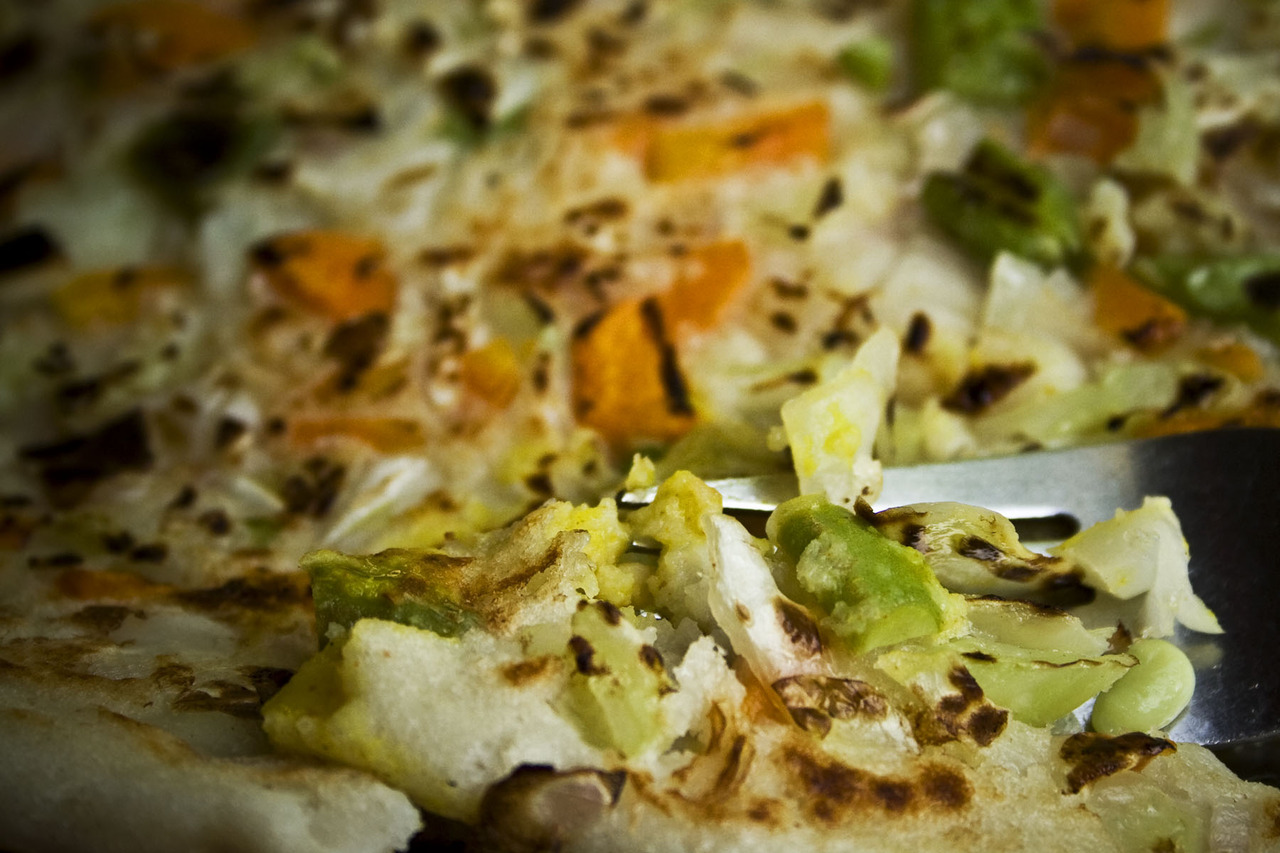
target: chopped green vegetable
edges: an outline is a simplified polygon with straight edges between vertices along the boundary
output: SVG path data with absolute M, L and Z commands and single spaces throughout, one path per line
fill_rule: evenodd
M 946 594 L 919 552 L 888 539 L 862 518 L 817 496 L 805 496 L 782 503 L 769 520 L 770 535 L 784 556 L 796 565 L 796 580 L 828 610 L 830 628 L 850 641 L 857 652 L 937 633 L 943 625 Z
M 917 86 L 922 89 L 947 89 L 965 98 L 983 103 L 1013 104 L 1026 100 L 1048 76 L 1048 62 L 1034 35 L 1045 28 L 1040 4 L 1034 0 L 985 0 L 981 2 L 964 2 L 960 0 L 915 0 L 912 11 L 913 67 Z
M 1080 656 L 1072 652 L 1060 652 L 1042 649 L 1030 649 L 998 643 L 984 642 L 981 646 L 963 654 L 965 665 L 991 701 L 1010 710 L 1015 718 L 1034 726 L 1047 726 L 1116 683 L 1135 662 L 1133 658 L 1123 655 Z
M 362 618 L 379 618 L 427 630 L 446 637 L 458 636 L 480 623 L 479 616 L 463 605 L 459 598 L 461 569 L 470 559 L 426 551 L 392 549 L 371 555 L 346 555 L 330 550 L 315 551 L 304 556 L 299 565 L 310 575 L 319 633 L 322 645 L 327 639 L 330 626 L 335 624 L 348 629 Z
M 892 80 L 894 61 L 894 48 L 891 42 L 883 38 L 867 38 L 849 44 L 840 51 L 836 58 L 840 68 L 855 82 L 877 92 L 883 91 Z
M 1168 641 L 1157 639 L 1140 639 L 1127 652 L 1138 659 L 1138 664 L 1132 668 L 1106 692 L 1099 696 L 1094 706 L 1091 719 L 1092 728 L 1102 733 L 1116 735 L 1132 731 L 1148 732 L 1163 729 L 1186 707 L 1194 691 L 1195 677 L 1194 669 L 1185 653 Z
M 623 616 L 617 608 L 604 602 L 583 603 L 571 621 L 572 635 L 566 652 L 573 672 L 564 699 L 565 707 L 587 741 L 601 747 L 616 749 L 625 756 L 637 755 L 653 744 L 665 731 L 660 698 L 672 689 L 661 656 Z
M 992 140 L 985 140 L 976 147 L 959 173 L 934 172 L 927 177 L 922 194 L 923 207 L 935 224 L 959 242 L 965 250 L 985 261 L 1005 250 L 1050 268 L 1078 260 L 1083 248 L 1083 238 L 1076 206 L 1065 186 L 1046 170 L 1024 161 Z
M 1143 260 L 1135 265 L 1135 271 L 1145 282 L 1193 312 L 1219 320 L 1244 322 L 1273 341 L 1280 343 L 1280 252 L 1261 252 L 1227 256 L 1167 256 Z

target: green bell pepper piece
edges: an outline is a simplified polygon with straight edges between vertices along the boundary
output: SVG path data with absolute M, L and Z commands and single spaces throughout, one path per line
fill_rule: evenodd
M 1141 260 L 1135 264 L 1134 272 L 1149 285 L 1194 313 L 1227 322 L 1243 322 L 1280 345 L 1280 252 L 1261 252 L 1231 256 L 1166 256 Z
M 937 633 L 942 626 L 946 594 L 920 553 L 884 536 L 866 520 L 817 496 L 804 496 L 782 503 L 769 519 L 769 533 L 782 554 L 795 565 L 797 582 L 829 612 L 828 627 L 850 642 L 856 651 L 864 651 Z
M 986 262 L 1002 251 L 1012 252 L 1048 268 L 1075 262 L 1083 252 L 1083 237 L 1075 204 L 1066 187 L 1045 170 L 1023 161 L 990 139 L 976 146 L 960 173 L 936 172 L 926 177 L 921 200 L 930 219 L 969 252 Z
M 913 67 L 916 85 L 923 90 L 946 89 L 972 101 L 1002 105 L 1024 102 L 1047 79 L 1049 65 L 1044 51 L 1037 42 L 1034 34 L 1046 29 L 1039 3 L 1035 0 L 982 0 L 978 2 L 963 0 L 915 0 L 912 9 L 912 39 Z
M 459 572 L 468 559 L 426 551 L 391 549 L 371 555 L 347 555 L 329 550 L 313 551 L 302 558 L 299 566 L 310 574 L 321 646 L 327 641 L 329 625 L 335 624 L 348 628 L 361 618 L 378 618 L 428 630 L 446 637 L 458 636 L 481 622 L 479 615 L 465 606 L 461 600 Z

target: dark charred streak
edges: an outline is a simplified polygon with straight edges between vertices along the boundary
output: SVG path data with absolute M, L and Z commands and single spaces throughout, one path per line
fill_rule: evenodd
M 596 605 L 607 624 L 614 626 L 621 624 L 623 617 L 619 608 L 610 602 L 603 600 L 599 600 Z
M 962 652 L 961 657 L 978 662 L 987 662 L 994 663 L 997 659 L 992 655 L 988 653 L 979 651 L 973 651 L 969 652 Z
M 815 204 L 812 214 L 814 219 L 819 219 L 841 206 L 844 201 L 843 186 L 840 177 L 832 177 L 826 181 Z
M 1244 281 L 1244 289 L 1249 301 L 1257 308 L 1271 312 L 1280 311 L 1280 271 L 1270 271 L 1252 276 Z
M 453 69 L 440 78 L 437 85 L 444 100 L 475 130 L 487 130 L 491 120 L 490 112 L 498 93 L 497 86 L 490 72 L 481 67 L 465 65 Z
M 1224 380 L 1220 377 L 1207 374 L 1194 374 L 1181 378 L 1176 398 L 1160 415 L 1166 418 L 1186 409 L 1199 407 L 1224 385 Z
M 654 116 L 675 116 L 680 115 L 688 111 L 690 104 L 688 100 L 677 95 L 663 94 L 656 94 L 646 99 L 643 106 L 644 111 Z
M 1157 756 L 1176 751 L 1176 746 L 1170 741 L 1138 732 L 1128 733 L 1114 737 L 1092 732 L 1074 734 L 1063 742 L 1058 756 L 1071 767 L 1067 775 L 1068 792 L 1076 793 L 1101 778 L 1126 770 L 1140 771 Z
M 941 402 L 945 409 L 962 414 L 979 414 L 1003 399 L 1034 374 L 1036 369 L 1034 364 L 989 365 L 966 375 L 955 390 Z
M 924 525 L 913 523 L 908 523 L 902 527 L 900 539 L 901 543 L 921 553 L 928 553 L 929 547 L 926 536 L 926 529 Z
M 218 421 L 215 429 L 214 444 L 216 450 L 224 450 L 235 442 L 248 431 L 248 425 L 237 418 L 230 416 L 222 416 Z
M 916 312 L 912 317 L 906 331 L 903 343 L 903 347 L 906 352 L 916 355 L 923 353 L 932 335 L 932 325 L 927 315 L 922 312 Z
M 803 368 L 784 375 L 759 381 L 750 386 L 750 390 L 755 393 L 759 393 L 785 387 L 793 384 L 803 386 L 815 385 L 819 378 L 816 370 L 809 368 Z
M 556 669 L 557 659 L 550 654 L 535 658 L 516 662 L 504 666 L 501 671 L 502 676 L 511 686 L 519 687 L 536 680 Z
M 808 286 L 802 282 L 791 282 L 783 278 L 775 277 L 770 280 L 770 287 L 779 299 L 790 300 L 802 300 L 808 297 L 809 291 Z
M 675 347 L 668 337 L 661 309 L 656 299 L 651 297 L 642 302 L 640 308 L 647 332 L 658 351 L 660 362 L 660 376 L 664 390 L 667 409 L 671 414 L 689 416 L 694 414 L 687 383 L 680 368 Z
M 779 624 L 793 645 L 808 655 L 813 656 L 821 654 L 823 646 L 817 624 L 802 607 L 788 600 L 779 598 L 774 601 L 775 610 Z
M 969 704 L 981 701 L 984 695 L 982 689 L 969 671 L 963 667 L 956 667 L 948 674 L 948 681 L 959 690 L 961 697 Z
M 653 645 L 645 644 L 640 647 L 639 653 L 639 657 L 641 661 L 647 668 L 656 673 L 660 674 L 665 673 L 665 663 L 659 651 Z
M 569 646 L 574 658 L 575 665 L 577 672 L 585 676 L 592 676 L 605 674 L 610 670 L 594 661 L 595 649 L 587 639 L 579 635 L 573 635 L 569 641 Z
M 245 611 L 271 613 L 306 604 L 311 599 L 306 574 L 299 572 L 281 574 L 259 569 L 213 588 L 176 591 L 173 597 L 178 603 L 191 608 L 216 613 L 231 613 Z
M 350 390 L 356 386 L 364 372 L 376 362 L 384 347 L 389 328 L 389 319 L 385 313 L 375 312 L 342 323 L 331 332 L 322 349 L 323 355 L 338 362 L 339 366 L 338 386 L 343 390 Z
M 95 634 L 106 635 L 120 628 L 128 617 L 145 618 L 145 612 L 129 607 L 116 605 L 91 604 L 69 616 L 70 621 L 77 626 Z
M 119 473 L 146 470 L 154 463 L 146 420 L 140 409 L 135 409 L 93 430 L 51 443 L 20 448 L 19 457 L 36 467 L 51 502 L 58 508 L 68 508 L 82 501 L 96 484 Z
M 406 26 L 401 39 L 401 46 L 405 56 L 411 60 L 420 61 L 434 54 L 442 45 L 443 40 L 437 27 L 431 22 L 427 20 L 417 20 L 411 22 Z
M 772 687 L 796 723 L 803 729 L 822 737 L 828 733 L 834 720 L 844 720 L 856 718 L 881 719 L 885 717 L 889 707 L 886 698 L 868 683 L 857 680 L 815 675 L 798 675 L 777 680 Z
M 168 556 L 168 546 L 161 542 L 153 542 L 139 545 L 130 550 L 128 555 L 130 559 L 136 562 L 157 563 L 164 562 Z
M 979 537 L 971 536 L 963 540 L 955 550 L 962 556 L 984 562 L 997 562 L 1006 557 L 1005 552 L 989 542 Z
M 62 251 L 51 235 L 39 226 L 28 226 L 0 237 L 0 276 L 15 273 L 33 268 L 61 257 Z

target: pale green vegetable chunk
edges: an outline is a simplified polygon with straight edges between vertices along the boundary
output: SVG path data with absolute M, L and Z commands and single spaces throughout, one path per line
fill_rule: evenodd
M 965 655 L 965 664 L 988 698 L 995 704 L 1010 710 L 1015 718 L 1034 726 L 1047 726 L 1120 680 L 1135 661 L 1126 655 L 1106 655 L 1087 657 L 1047 650 L 1030 650 L 1008 645 L 987 642 L 978 650 Z
M 1135 731 L 1147 732 L 1164 729 L 1186 707 L 1194 691 L 1195 679 L 1194 669 L 1184 652 L 1167 641 L 1158 639 L 1142 639 L 1131 645 L 1129 653 L 1138 659 L 1138 664 L 1132 668 L 1106 692 L 1097 698 L 1092 715 L 1092 726 L 1097 731 L 1112 735 Z
M 664 734 L 666 727 L 660 697 L 673 689 L 660 655 L 654 647 L 646 643 L 641 632 L 625 620 L 618 608 L 603 602 L 581 606 L 571 621 L 573 633 L 566 651 L 572 670 L 562 706 L 588 743 L 602 748 L 614 749 L 628 757 L 637 755 L 656 743 Z

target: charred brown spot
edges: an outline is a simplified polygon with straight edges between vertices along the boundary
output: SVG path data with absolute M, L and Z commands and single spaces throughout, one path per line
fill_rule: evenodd
M 186 606 L 215 613 L 246 611 L 275 612 L 307 603 L 310 599 L 308 578 L 305 572 L 275 573 L 260 568 L 213 588 L 194 590 L 184 590 L 173 593 L 175 600 Z
M 548 851 L 561 849 L 572 834 L 593 823 L 617 802 L 628 777 L 624 771 L 608 772 L 592 769 L 560 771 L 549 766 L 524 764 L 518 767 L 508 776 L 489 787 L 481 800 L 480 815 L 473 841 L 477 850 L 510 851 Z
M 61 249 L 44 229 L 37 226 L 30 226 L 4 236 L 0 238 L 0 276 L 31 269 L 55 259 L 61 255 Z
M 497 86 L 490 72 L 478 66 L 463 65 L 450 71 L 439 80 L 438 88 L 445 101 L 475 130 L 484 130 L 490 125 L 490 112 L 497 95 Z
M 587 639 L 579 635 L 575 635 L 570 638 L 569 643 L 570 650 L 573 655 L 577 672 L 583 675 L 590 676 L 606 674 L 609 669 L 595 662 L 595 649 Z
M 377 360 L 384 347 L 389 328 L 389 320 L 385 313 L 376 312 L 345 322 L 335 328 L 326 341 L 322 353 L 339 363 L 340 371 L 337 383 L 340 390 L 350 390 L 358 384 L 360 376 Z
M 1172 404 L 1162 412 L 1162 417 L 1169 417 L 1185 409 L 1198 407 L 1202 405 L 1223 386 L 1224 380 L 1220 377 L 1207 374 L 1193 374 L 1182 378 L 1179 383 L 1177 395 Z
M 972 786 L 960 772 L 946 767 L 928 767 L 921 774 L 920 785 L 925 797 L 938 806 L 950 809 L 959 809 L 968 804 L 972 797 Z
M 822 643 L 817 624 L 803 608 L 793 602 L 783 599 L 776 599 L 774 605 L 779 623 L 791 643 L 809 655 L 819 655 L 822 650 Z
M 189 665 L 171 662 L 166 662 L 155 667 L 151 674 L 151 679 L 157 686 L 174 690 L 185 691 L 192 687 L 195 682 L 195 676 L 194 669 Z
M 19 456 L 37 468 L 51 502 L 58 508 L 68 508 L 82 501 L 96 484 L 119 473 L 146 470 L 153 464 L 149 433 L 145 417 L 138 408 L 93 430 L 52 443 L 30 446 L 20 449 Z
M 1068 791 L 1076 793 L 1099 779 L 1126 770 L 1140 771 L 1153 759 L 1163 754 L 1176 751 L 1176 746 L 1168 740 L 1137 732 L 1114 736 L 1088 732 L 1073 735 L 1064 742 L 1059 751 L 1059 757 L 1070 766 L 1067 776 Z
M 813 209 L 813 218 L 819 219 L 842 205 L 844 200 L 843 186 L 839 177 L 832 177 L 825 183 Z
M 904 337 L 903 347 L 906 352 L 917 355 L 923 352 L 932 336 L 932 324 L 927 315 L 922 312 L 916 312 L 911 318 Z
M 286 668 L 267 666 L 245 666 L 239 668 L 239 672 L 247 678 L 253 688 L 257 693 L 260 701 L 265 702 L 277 693 L 292 678 L 294 671 Z
M 555 671 L 557 660 L 553 655 L 545 655 L 540 657 L 516 662 L 503 667 L 501 671 L 502 677 L 513 686 L 520 687 Z
M 143 611 L 124 606 L 95 604 L 83 608 L 70 616 L 70 620 L 77 626 L 95 634 L 108 634 L 120 628 L 128 617 L 146 618 Z
M 642 663 L 650 670 L 659 673 L 665 673 L 665 668 L 664 661 L 659 651 L 653 645 L 645 644 L 639 648 L 639 657 Z
M 824 736 L 830 730 L 832 721 L 857 718 L 882 719 L 888 712 L 888 703 L 884 696 L 871 685 L 859 680 L 813 675 L 799 675 L 778 680 L 772 686 L 796 723 L 805 730 Z
M 968 721 L 967 728 L 969 733 L 976 744 L 983 747 L 989 746 L 1005 729 L 1008 723 L 1009 714 L 1007 710 L 988 704 L 984 704 L 974 710 Z
M 955 390 L 942 401 L 944 408 L 962 414 L 979 414 L 1003 399 L 1034 374 L 1036 367 L 1032 364 L 1013 364 L 1009 365 L 989 365 L 966 375 Z
M 1256 307 L 1266 311 L 1280 311 L 1280 271 L 1270 271 L 1252 276 L 1244 282 L 1245 293 L 1251 303 Z
M 619 625 L 623 619 L 622 613 L 618 607 L 610 602 L 602 600 L 596 603 L 596 605 L 607 624 L 614 626 Z

